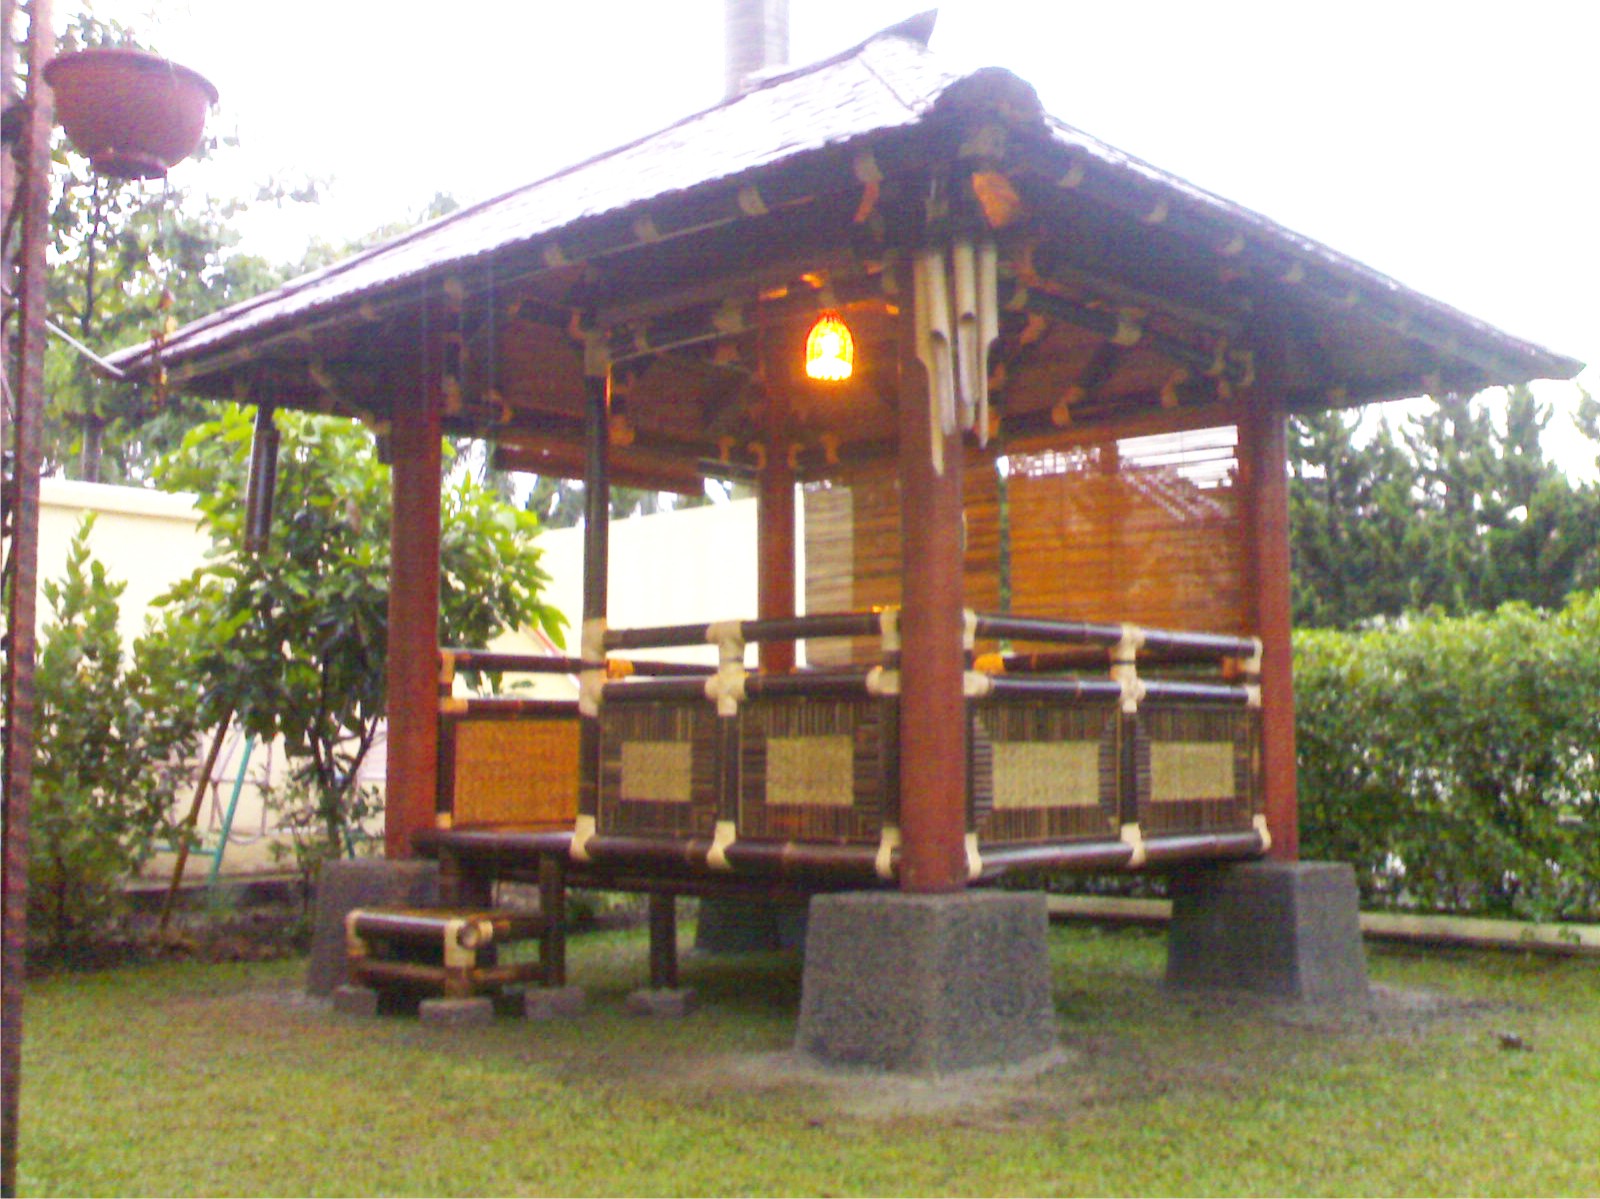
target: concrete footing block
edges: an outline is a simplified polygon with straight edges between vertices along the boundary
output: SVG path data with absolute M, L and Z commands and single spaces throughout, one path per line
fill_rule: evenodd
M 357 1016 L 377 1016 L 379 1009 L 379 996 L 373 988 L 352 984 L 344 984 L 334 988 L 331 995 L 333 1008 L 341 1014 Z
M 582 1015 L 586 1009 L 586 995 L 583 988 L 575 986 L 559 987 L 531 987 L 523 993 L 523 1017 L 531 1021 L 540 1021 L 572 1018 Z
M 488 996 L 477 996 L 468 998 L 432 998 L 423 1000 L 418 1006 L 418 1015 L 423 1023 L 451 1027 L 487 1024 L 493 1021 L 494 1013 L 493 1000 Z
M 1366 1002 L 1368 991 L 1364 949 L 1360 930 L 1358 893 L 1352 868 L 1346 863 L 1265 861 L 1194 868 L 1174 875 L 1171 886 L 1173 907 L 1168 946 L 1166 985 L 1175 990 L 1232 990 L 1309 1004 L 1349 1004 Z
M 436 862 L 418 860 L 344 859 L 325 862 L 321 868 L 315 888 L 312 942 L 305 989 L 310 996 L 324 997 L 349 980 L 344 923 L 346 914 L 355 907 L 388 905 L 437 906 L 439 899 L 439 874 Z
M 625 1010 L 631 1015 L 672 1018 L 681 1018 L 690 1014 L 696 1006 L 696 994 L 691 988 L 672 989 L 642 989 L 630 993 L 625 1000 Z
M 1047 947 L 1048 920 L 1045 897 L 1038 893 L 970 891 L 946 895 L 912 895 L 895 892 L 866 892 L 816 896 L 811 903 L 796 1049 L 825 1065 L 871 1068 L 888 1072 L 934 1076 L 966 1070 L 1019 1067 L 1047 1058 L 1058 1050 Z

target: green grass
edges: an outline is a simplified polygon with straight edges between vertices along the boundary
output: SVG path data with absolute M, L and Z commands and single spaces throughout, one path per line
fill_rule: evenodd
M 573 977 L 590 990 L 591 1014 L 565 1023 L 441 1031 L 401 1018 L 347 1019 L 298 1000 L 301 962 L 216 966 L 173 964 L 51 979 L 28 991 L 20 1182 L 25 1194 L 651 1194 L 706 1193 L 1563 1194 L 1600 1192 L 1600 967 L 1590 960 L 1437 952 L 1373 952 L 1374 982 L 1447 997 L 1443 1010 L 1328 1019 L 1250 1003 L 1218 1005 L 1166 997 L 1159 987 L 1164 942 L 1148 933 L 1054 933 L 1057 1010 L 1068 1062 L 1038 1078 L 976 1090 L 944 1105 L 930 1088 L 823 1082 L 782 1067 L 798 1004 L 798 965 L 786 958 L 685 962 L 685 977 L 706 1003 L 686 1021 L 644 1021 L 621 1014 L 621 996 L 644 975 L 643 936 L 605 933 L 574 940 Z M 1532 1051 L 1502 1050 L 1497 1032 L 1519 1033 Z

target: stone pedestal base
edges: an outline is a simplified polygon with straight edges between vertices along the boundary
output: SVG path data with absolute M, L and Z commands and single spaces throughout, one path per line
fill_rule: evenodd
M 718 955 L 773 951 L 804 948 L 806 921 L 805 908 L 756 900 L 709 897 L 700 900 L 694 948 L 697 952 Z
M 356 859 L 328 861 L 322 866 L 315 889 L 312 944 L 306 983 L 307 994 L 322 998 L 349 981 L 344 922 L 346 914 L 356 907 L 393 905 L 437 906 L 439 901 L 439 870 L 436 862 L 417 860 Z
M 625 1011 L 631 1015 L 652 1017 L 681 1018 L 691 1014 L 696 1005 L 696 992 L 687 988 L 636 989 L 627 996 L 625 1002 Z
M 586 1009 L 586 994 L 583 988 L 571 985 L 562 987 L 530 987 L 523 994 L 523 1015 L 529 1021 L 540 1021 L 572 1018 L 583 1014 Z
M 1193 869 L 1174 876 L 1166 983 L 1173 989 L 1227 989 L 1313 1004 L 1363 1003 L 1368 996 L 1364 951 L 1359 924 L 1358 894 L 1352 867 L 1343 863 L 1307 862 L 1292 863 L 1256 862 Z
M 353 984 L 344 984 L 334 988 L 331 994 L 333 1008 L 342 1014 L 358 1016 L 376 1016 L 379 1011 L 379 997 L 375 989 Z
M 817 896 L 811 903 L 796 1049 L 825 1065 L 861 1067 L 927 1076 L 972 1069 L 1014 1067 L 1045 1058 L 1057 1049 L 1047 949 L 1048 914 L 1043 894 L 971 891 L 933 896 L 864 892 Z
M 489 996 L 475 996 L 467 998 L 435 998 L 425 999 L 419 1004 L 418 1013 L 422 1023 L 445 1026 L 466 1026 L 492 1023 L 494 1016 L 494 1004 Z

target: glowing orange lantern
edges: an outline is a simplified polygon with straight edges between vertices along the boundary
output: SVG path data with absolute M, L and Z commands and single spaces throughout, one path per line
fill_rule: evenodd
M 831 382 L 843 381 L 850 378 L 853 372 L 854 340 L 849 328 L 836 312 L 824 312 L 815 322 L 807 337 L 805 359 L 806 375 L 811 378 Z

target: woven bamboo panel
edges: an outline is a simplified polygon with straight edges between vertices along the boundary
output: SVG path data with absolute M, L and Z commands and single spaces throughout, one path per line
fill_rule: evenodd
M 601 833 L 674 836 L 711 836 L 718 812 L 718 781 L 714 707 L 700 700 L 664 700 L 649 704 L 610 704 L 602 712 L 597 827 Z
M 810 612 L 860 610 L 899 604 L 901 596 L 901 511 L 893 461 L 822 483 L 810 484 L 804 489 L 806 558 L 805 605 Z M 1001 537 L 998 476 L 992 462 L 969 463 L 964 476 L 965 561 L 965 603 L 978 610 L 997 610 L 1000 602 L 1000 551 Z M 817 641 L 808 645 L 808 661 L 816 666 L 875 663 L 880 655 L 876 638 Z
M 1030 700 L 992 701 L 971 704 L 970 777 L 971 820 L 984 844 L 1113 837 L 1118 827 L 1120 724 L 1115 711 L 1107 706 L 1071 706 Z
M 783 698 L 745 704 L 739 712 L 739 788 L 738 827 L 741 838 L 877 843 L 880 836 L 891 788 L 895 784 L 896 731 L 889 702 L 865 699 Z
M 1135 757 L 1137 762 L 1139 823 L 1146 835 L 1213 832 L 1249 828 L 1252 816 L 1260 809 L 1259 725 L 1257 712 L 1242 709 L 1150 705 L 1141 710 L 1137 722 Z
M 1245 631 L 1243 567 L 1234 429 L 1228 428 L 1115 441 L 1012 457 L 1007 481 L 1010 548 L 1011 612 L 1232 633 Z
M 465 718 L 442 722 L 443 756 L 449 764 L 450 805 L 455 826 L 506 825 L 553 827 L 570 826 L 577 808 L 579 724 L 577 718 Z

